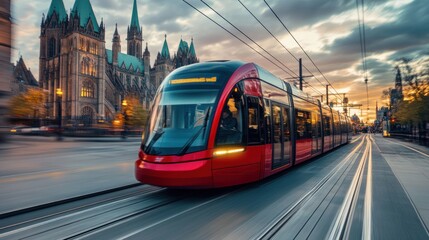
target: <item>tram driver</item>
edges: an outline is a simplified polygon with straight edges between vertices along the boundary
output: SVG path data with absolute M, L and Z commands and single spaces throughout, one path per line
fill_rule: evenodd
M 222 113 L 221 125 L 219 126 L 225 130 L 237 130 L 237 120 L 232 116 L 232 112 L 228 109 L 230 108 L 225 108 Z
M 239 129 L 237 118 L 233 117 L 232 113 L 228 107 L 227 107 L 223 109 L 218 135 L 218 139 L 217 142 L 221 144 L 233 144 L 240 143 L 241 141 L 241 133 Z

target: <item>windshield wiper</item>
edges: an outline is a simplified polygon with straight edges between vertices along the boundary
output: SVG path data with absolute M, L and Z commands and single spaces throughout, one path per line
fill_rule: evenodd
M 202 127 L 187 141 L 178 154 L 178 156 L 180 156 L 184 155 L 192 144 L 200 134 L 202 131 L 206 129 L 210 113 L 212 107 L 209 107 L 209 108 L 206 113 L 204 118 L 204 122 Z
M 153 132 L 155 133 L 149 144 L 145 149 L 146 154 L 147 153 L 150 153 L 150 151 L 155 142 L 164 134 L 164 132 L 161 128 L 161 130 L 157 130 Z

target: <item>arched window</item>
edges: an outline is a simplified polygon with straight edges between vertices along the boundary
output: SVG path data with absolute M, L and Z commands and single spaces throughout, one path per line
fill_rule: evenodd
M 48 57 L 52 57 L 55 56 L 56 52 L 56 39 L 52 37 L 52 38 L 49 39 L 48 44 Z
M 81 92 L 81 97 L 95 98 L 94 97 L 95 90 L 94 85 L 91 81 L 87 80 L 85 80 L 82 85 Z

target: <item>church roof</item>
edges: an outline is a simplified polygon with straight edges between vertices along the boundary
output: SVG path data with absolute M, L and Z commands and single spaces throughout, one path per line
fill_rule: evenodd
M 189 52 L 190 50 L 190 54 L 192 57 L 196 57 L 196 54 L 193 42 L 193 38 L 191 41 L 190 49 Z
M 166 40 L 166 36 L 165 34 L 165 38 L 161 53 L 161 56 L 165 58 L 170 58 L 170 55 L 168 45 Z
M 23 56 L 21 56 L 16 65 L 15 67 L 14 65 L 14 74 L 16 79 L 26 85 L 35 86 L 39 86 L 38 82 L 37 81 L 32 73 L 27 67 L 22 57 Z
M 134 56 L 118 52 L 118 66 L 120 66 L 125 65 L 127 69 L 130 69 L 131 65 L 135 72 L 138 68 L 139 70 L 139 72 L 142 73 L 144 72 L 144 66 L 143 61 L 142 61 L 138 58 Z M 111 64 L 113 63 L 113 54 L 112 50 L 108 49 L 106 49 L 106 54 L 108 63 Z
M 85 27 L 89 20 L 91 21 L 95 32 L 99 32 L 99 26 L 96 19 L 92 6 L 89 0 L 76 0 L 72 9 L 71 14 L 78 14 L 78 15 L 80 19 L 80 25 L 81 27 Z
M 50 7 L 48 11 L 47 17 L 51 17 L 55 11 L 58 16 L 60 22 L 66 19 L 67 15 L 64 5 L 63 1 L 61 0 L 52 0 Z
M 136 0 L 134 0 L 133 8 L 132 13 L 131 23 L 130 27 L 133 28 L 131 27 L 136 27 L 139 32 L 140 30 L 140 28 L 138 16 Z

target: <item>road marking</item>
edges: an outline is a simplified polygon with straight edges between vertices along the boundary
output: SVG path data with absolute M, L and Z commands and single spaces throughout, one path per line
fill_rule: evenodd
M 345 197 L 342 205 L 331 228 L 330 233 L 326 239 L 340 239 L 349 237 L 347 236 L 343 236 L 344 231 L 346 231 L 349 227 L 346 225 L 350 224 L 350 216 L 353 215 L 354 210 L 352 206 L 356 200 L 354 198 L 358 197 L 359 191 L 359 187 L 361 184 L 363 176 L 364 168 L 369 151 L 370 147 L 370 142 L 369 144 L 368 136 L 362 139 L 367 141 L 365 149 L 359 163 L 359 165 L 356 171 L 350 186 Z
M 369 240 L 371 240 L 372 234 L 372 230 L 371 226 L 372 222 L 372 141 L 374 140 L 371 135 L 369 145 L 368 161 L 367 168 L 367 174 L 366 185 L 365 194 L 364 205 L 363 222 L 363 226 L 362 239 Z

